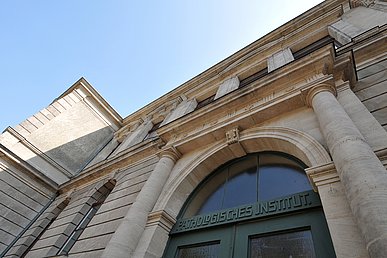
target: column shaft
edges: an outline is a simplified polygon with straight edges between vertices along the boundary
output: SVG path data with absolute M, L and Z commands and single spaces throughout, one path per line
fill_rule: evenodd
M 165 155 L 160 158 L 152 173 L 142 188 L 135 201 L 131 207 L 109 242 L 102 256 L 107 258 L 116 257 L 114 258 L 127 257 L 131 257 L 145 228 L 149 212 L 152 210 L 157 200 L 161 193 L 164 186 L 175 163 L 175 159 L 169 155 Z
M 321 91 L 312 95 L 312 106 L 315 112 L 335 165 L 341 180 L 353 214 L 366 242 L 367 249 L 371 257 L 384 257 L 387 253 L 387 177 L 386 170 L 371 148 L 367 143 L 348 115 L 335 97 L 330 91 Z

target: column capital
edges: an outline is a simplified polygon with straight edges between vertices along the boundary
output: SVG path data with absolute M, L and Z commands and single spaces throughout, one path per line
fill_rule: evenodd
M 157 225 L 155 226 L 159 226 L 166 230 L 168 232 L 170 232 L 173 226 L 176 222 L 176 219 L 167 212 L 164 210 L 158 210 L 160 211 L 155 211 L 150 213 L 148 216 L 147 224 L 146 225 L 147 227 Z
M 333 162 L 313 167 L 307 168 L 305 170 L 309 180 L 312 185 L 315 192 L 318 192 L 318 187 L 324 185 L 329 184 L 340 181 L 340 179 L 337 173 L 335 166 Z
M 336 89 L 334 85 L 329 83 L 320 83 L 322 84 L 315 85 L 308 89 L 305 97 L 305 101 L 308 107 L 312 107 L 312 103 L 313 99 L 318 93 L 323 92 L 329 92 L 333 94 L 335 97 L 337 94 Z
M 165 148 L 158 154 L 160 158 L 164 157 L 168 157 L 172 159 L 175 163 L 182 155 L 176 148 L 172 146 L 169 146 Z

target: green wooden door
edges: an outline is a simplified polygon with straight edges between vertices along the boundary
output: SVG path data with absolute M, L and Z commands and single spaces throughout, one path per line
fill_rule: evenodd
M 316 258 L 330 258 L 336 257 L 333 248 L 328 229 L 326 224 L 324 215 L 320 209 L 317 209 L 306 212 L 278 217 L 266 220 L 251 222 L 241 223 L 236 226 L 234 245 L 234 253 L 233 257 L 266 258 Z
M 214 228 L 203 230 L 201 230 L 183 234 L 180 234 L 175 237 L 171 238 L 167 249 L 163 257 L 174 258 L 203 257 L 210 257 L 212 258 L 219 257 L 225 258 L 232 257 L 233 249 L 233 240 L 232 227 L 223 227 L 219 228 Z
M 296 159 L 280 153 L 267 152 L 248 155 L 220 167 L 198 186 L 187 201 L 170 233 L 170 239 L 164 257 L 171 258 L 230 258 L 261 258 L 331 258 L 335 257 L 330 237 L 318 194 L 314 192 L 304 171 L 305 165 Z
M 319 208 L 303 212 L 250 221 L 236 223 L 207 229 L 203 229 L 174 235 L 171 238 L 167 249 L 164 255 L 167 258 L 226 258 L 230 257 L 237 258 L 283 258 L 332 258 L 336 257 L 333 249 L 325 219 L 322 210 Z

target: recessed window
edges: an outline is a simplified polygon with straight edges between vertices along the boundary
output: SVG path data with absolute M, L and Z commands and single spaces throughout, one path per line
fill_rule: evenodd
M 114 179 L 113 179 L 97 190 L 90 198 L 94 201 L 88 210 L 80 221 L 78 221 L 77 225 L 73 232 L 70 234 L 65 242 L 58 252 L 58 255 L 67 255 L 88 225 L 89 223 L 102 205 L 114 187 L 116 182 Z M 84 205 L 89 205 L 88 202 Z

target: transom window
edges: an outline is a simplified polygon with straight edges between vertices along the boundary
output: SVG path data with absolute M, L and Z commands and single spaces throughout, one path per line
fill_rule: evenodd
M 250 203 L 265 201 L 292 194 L 307 191 L 312 189 L 304 170 L 305 166 L 302 162 L 279 153 L 260 153 L 246 156 L 246 157 L 227 164 L 220 168 L 207 179 L 195 192 L 183 213 L 183 217 L 190 217 L 195 215 L 199 215 L 230 208 Z

